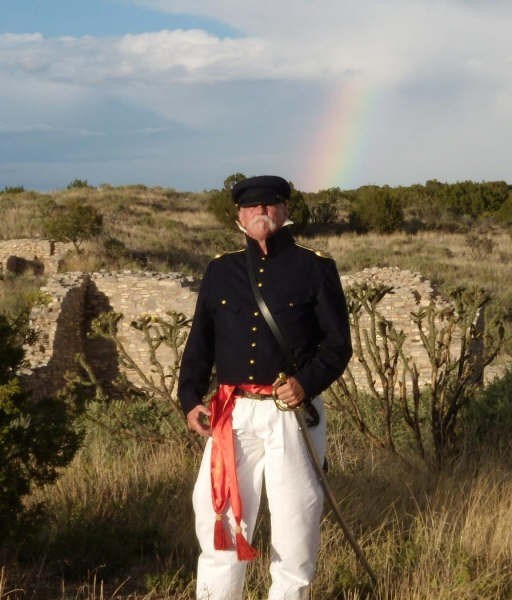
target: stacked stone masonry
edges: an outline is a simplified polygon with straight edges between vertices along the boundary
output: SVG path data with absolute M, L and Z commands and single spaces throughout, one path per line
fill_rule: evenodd
M 430 364 L 417 327 L 411 319 L 411 313 L 416 312 L 425 307 L 433 300 L 440 307 L 447 303 L 436 294 L 429 281 L 417 273 L 395 267 L 387 267 L 383 268 L 371 267 L 357 273 L 343 276 L 342 281 L 345 290 L 356 284 L 366 283 L 370 284 L 392 286 L 392 291 L 384 296 L 377 306 L 378 314 L 391 323 L 398 332 L 403 331 L 406 335 L 404 346 L 404 352 L 418 368 L 420 385 L 423 386 L 429 383 L 431 372 Z M 349 365 L 359 387 L 368 387 L 367 377 L 364 369 L 354 356 Z M 370 318 L 363 310 L 360 322 L 363 329 L 370 330 Z M 460 335 L 454 335 L 451 352 L 455 355 L 460 347 Z M 379 379 L 376 373 L 372 373 L 376 389 L 380 387 Z M 407 378 L 406 385 L 411 386 L 411 381 Z M 379 333 L 377 339 L 381 347 Z
M 25 271 L 31 271 L 41 275 L 53 275 L 57 273 L 59 265 L 66 253 L 73 248 L 71 243 L 54 242 L 43 239 L 28 239 L 0 240 L 0 273 L 6 273 L 10 271 L 20 275 Z
M 128 352 L 146 374 L 151 372 L 148 349 L 140 332 L 129 325 L 144 313 L 164 317 L 167 311 L 179 311 L 190 317 L 193 315 L 197 294 L 190 286 L 191 281 L 176 273 L 99 272 L 90 274 L 70 273 L 50 277 L 43 291 L 50 300 L 48 304 L 34 308 L 31 314 L 31 324 L 38 336 L 37 344 L 27 349 L 28 368 L 24 371 L 37 396 L 52 393 L 62 385 L 64 372 L 74 367 L 77 352 L 84 354 L 100 380 L 112 380 L 121 369 L 112 344 L 86 336 L 93 318 L 104 311 L 115 311 L 125 315 L 118 326 L 119 337 Z M 345 290 L 360 281 L 371 281 L 393 286 L 393 293 L 386 295 L 379 305 L 379 310 L 385 318 L 392 321 L 398 330 L 402 330 L 407 334 L 406 353 L 413 357 L 419 368 L 422 384 L 428 383 L 429 363 L 416 328 L 408 315 L 418 309 L 417 298 L 420 297 L 420 305 L 427 305 L 435 296 L 430 283 L 417 274 L 393 268 L 375 268 L 342 277 Z M 357 361 L 352 360 L 350 365 L 359 386 L 367 387 L 366 376 Z M 159 351 L 159 358 L 164 365 L 170 361 L 170 354 L 164 350 Z M 126 372 L 127 377 L 136 384 L 141 382 L 133 372 Z M 454 340 L 454 352 L 459 341 Z
M 27 365 L 20 373 L 36 397 L 53 394 L 64 385 L 64 373 L 76 371 L 76 354 L 83 351 L 84 343 L 84 318 L 89 280 L 88 276 L 82 273 L 68 273 L 49 278 L 47 284 L 42 290 L 44 303 L 33 308 L 30 317 L 30 325 L 35 334 L 35 342 L 25 348 L 25 358 Z

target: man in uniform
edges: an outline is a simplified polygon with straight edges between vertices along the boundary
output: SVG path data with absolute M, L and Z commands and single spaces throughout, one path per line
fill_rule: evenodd
M 310 432 L 319 456 L 325 456 L 325 418 L 320 394 L 344 371 L 352 353 L 346 304 L 334 260 L 296 244 L 287 227 L 289 222 L 286 202 L 290 195 L 290 187 L 286 180 L 275 176 L 259 176 L 243 180 L 233 187 L 232 196 L 238 207 L 239 225 L 246 235 L 246 249 L 225 254 L 211 261 L 202 281 L 193 322 L 182 360 L 178 394 L 190 428 L 202 436 L 209 436 L 193 495 L 197 534 L 201 548 L 197 577 L 197 600 L 241 600 L 246 563 L 258 554 L 251 544 L 264 477 L 271 520 L 271 585 L 268 600 L 297 600 L 306 598 L 314 574 L 324 493 L 315 474 L 293 412 L 280 410 L 272 400 L 273 385 L 280 401 L 292 410 L 304 401 L 319 418 Z M 250 284 L 246 259 L 247 251 L 251 255 L 256 284 L 290 348 L 295 364 L 293 369 L 261 314 Z M 214 364 L 219 387 L 208 408 L 203 403 Z M 285 384 L 277 377 L 283 370 L 288 376 Z

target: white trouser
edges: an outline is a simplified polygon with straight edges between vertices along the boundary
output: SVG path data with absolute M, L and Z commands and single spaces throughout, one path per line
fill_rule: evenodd
M 320 535 L 320 521 L 323 505 L 323 492 L 315 474 L 294 413 L 279 411 L 271 400 L 255 400 L 247 398 L 237 398 L 233 414 L 233 425 L 238 477 L 243 513 L 242 529 L 250 542 L 252 537 L 259 506 L 264 474 L 271 521 L 271 562 L 270 571 L 272 582 L 268 600 L 304 600 L 309 597 L 309 586 L 314 574 Z M 196 518 L 196 532 L 202 551 L 198 559 L 197 600 L 241 600 L 246 562 L 237 560 L 236 551 L 216 551 L 213 547 L 215 514 L 212 505 L 210 470 L 211 438 L 207 443 L 193 495 L 193 502 Z M 309 429 L 321 460 L 325 454 L 325 417 L 321 397 L 313 400 L 320 416 L 320 424 Z M 234 531 L 234 520 L 230 508 L 228 513 L 230 532 Z

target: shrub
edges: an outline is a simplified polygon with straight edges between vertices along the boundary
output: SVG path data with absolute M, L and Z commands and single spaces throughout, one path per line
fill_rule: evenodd
M 430 467 L 440 469 L 456 448 L 459 414 L 473 399 L 481 384 L 484 368 L 494 360 L 501 348 L 504 334 L 501 318 L 484 324 L 481 318 L 483 308 L 491 299 L 483 290 L 458 288 L 451 293 L 451 301 L 445 305 L 437 305 L 432 299 L 427 306 L 419 306 L 421 298 L 417 294 L 418 310 L 409 314 L 429 360 L 428 386 L 422 387 L 420 383 L 420 370 L 415 359 L 404 348 L 406 334 L 380 313 L 378 305 L 384 296 L 393 291 L 390 286 L 364 284 L 355 285 L 347 290 L 347 300 L 350 316 L 355 358 L 366 374 L 367 394 L 358 386 L 351 365 L 331 387 L 331 392 L 343 414 L 351 421 L 372 446 L 386 449 L 408 461 L 406 446 L 413 447 L 416 455 Z M 451 342 L 459 336 L 461 342 L 454 347 Z
M 23 193 L 25 190 L 24 186 L 5 186 L 3 192 L 3 193 L 10 194 L 14 194 Z
M 234 185 L 247 177 L 241 173 L 236 173 L 227 177 L 224 181 L 223 190 L 213 192 L 208 203 L 208 209 L 214 216 L 218 222 L 229 227 L 234 227 L 237 219 L 237 209 L 231 198 L 231 191 Z
M 308 207 L 301 192 L 295 189 L 292 183 L 290 183 L 291 189 L 291 194 L 287 204 L 288 204 L 289 216 L 294 224 L 294 229 L 299 230 L 303 229 L 308 223 L 310 219 L 310 212 Z
M 75 179 L 67 185 L 67 189 L 69 190 L 74 189 L 88 188 L 89 186 L 87 180 Z
M 176 393 L 179 366 L 190 323 L 189 319 L 182 313 L 171 311 L 164 317 L 145 313 L 130 323 L 131 327 L 139 332 L 149 352 L 151 367 L 148 373 L 130 353 L 118 333 L 118 324 L 124 315 L 110 311 L 103 313 L 91 322 L 91 336 L 105 339 L 114 344 L 120 361 L 128 372 L 135 373 L 141 382 L 136 386 L 130 383 L 126 377 L 120 377 L 110 385 L 110 392 L 106 392 L 103 383 L 97 379 L 92 368 L 82 354 L 78 356 L 79 364 L 84 368 L 85 378 L 78 378 L 73 384 L 79 395 L 84 388 L 95 388 L 95 398 L 101 402 L 110 401 L 115 397 L 129 399 L 130 405 L 121 404 L 119 412 L 112 411 L 111 416 L 117 420 L 114 428 L 118 434 L 126 433 L 130 436 L 155 441 L 162 441 L 174 437 L 178 439 L 184 435 L 188 437 L 192 444 L 197 444 L 197 439 L 188 431 Z M 165 348 L 171 355 L 170 362 L 162 362 L 159 348 Z
M 47 213 L 44 222 L 44 227 L 46 235 L 54 241 L 72 242 L 78 254 L 82 243 L 100 234 L 102 230 L 103 222 L 103 216 L 93 207 L 83 203 L 81 199 L 77 198 L 72 200 L 67 204 L 63 206 L 55 206 L 52 211 Z
M 0 539 L 13 531 L 18 516 L 22 511 L 22 499 L 30 490 L 32 483 L 40 484 L 54 481 L 57 476 L 57 468 L 64 466 L 70 461 L 76 451 L 79 441 L 79 435 L 73 430 L 71 413 L 64 399 L 47 398 L 34 403 L 27 393 L 22 390 L 20 383 L 15 374 L 22 360 L 23 352 L 16 342 L 16 333 L 3 315 L 0 315 Z
M 124 243 L 116 238 L 112 237 L 107 238 L 103 243 L 105 253 L 109 259 L 114 260 L 118 260 L 128 255 L 128 251 Z
M 478 260 L 483 260 L 491 255 L 494 249 L 495 244 L 491 238 L 487 236 L 479 234 L 475 232 L 471 232 L 466 235 L 465 240 L 466 244 L 473 259 Z
M 495 379 L 480 392 L 473 403 L 469 406 L 466 412 L 468 437 L 471 444 L 476 440 L 494 446 L 503 442 L 505 448 L 509 448 L 512 431 L 512 371 L 509 367 L 501 377 Z
M 335 203 L 328 201 L 321 201 L 312 207 L 311 212 L 311 222 L 317 224 L 331 224 L 336 222 L 338 217 L 337 207 L 336 207 Z
M 349 216 L 349 221 L 353 229 L 359 232 L 375 231 L 381 233 L 389 233 L 401 228 L 403 226 L 404 218 L 403 212 L 400 200 L 392 194 L 390 188 L 380 188 L 373 186 L 361 188 L 354 207 Z
M 498 211 L 496 212 L 496 216 L 499 222 L 503 223 L 505 225 L 512 225 L 512 192 L 506 201 L 502 205 Z

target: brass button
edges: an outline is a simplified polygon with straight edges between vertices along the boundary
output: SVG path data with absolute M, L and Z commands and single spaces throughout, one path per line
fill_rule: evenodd
M 254 342 L 252 342 L 251 345 L 252 348 L 255 348 L 256 347 L 256 343 Z
M 221 304 L 225 305 L 227 302 L 227 300 L 226 299 L 222 299 L 221 302 Z
M 289 302 L 289 307 L 293 307 L 294 305 L 294 303 L 293 302 Z
M 257 311 L 256 310 L 253 314 L 254 317 L 258 317 L 259 316 L 259 312 Z
M 255 364 L 255 360 L 254 359 L 250 359 L 249 362 L 249 364 L 253 365 Z
M 265 255 L 264 257 L 263 255 L 261 258 L 262 261 L 265 261 L 266 259 Z
M 250 329 L 254 332 L 258 331 L 257 330 L 257 327 L 255 326 Z
M 259 271 L 261 273 L 265 272 L 264 271 L 264 268 L 260 268 Z
M 251 375 L 248 377 L 249 381 L 253 381 L 254 380 L 254 376 Z
M 258 282 L 258 284 L 257 284 L 260 289 L 263 285 L 263 283 L 262 282 Z

